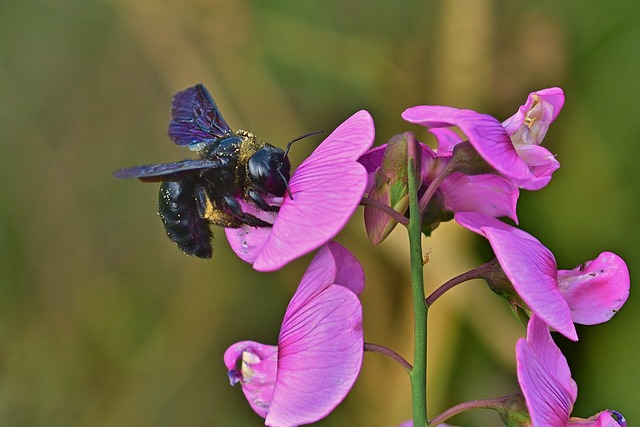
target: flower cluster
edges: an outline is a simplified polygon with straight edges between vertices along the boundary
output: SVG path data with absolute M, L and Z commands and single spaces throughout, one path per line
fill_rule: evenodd
M 224 226 L 229 245 L 238 256 L 259 271 L 275 271 L 296 258 L 317 250 L 286 310 L 276 346 L 243 340 L 228 347 L 223 358 L 232 385 L 239 384 L 252 409 L 270 426 L 289 427 L 313 423 L 329 415 L 347 396 L 361 371 L 365 350 L 390 357 L 410 374 L 413 417 L 400 426 L 442 425 L 457 413 L 477 408 L 494 409 L 507 427 L 565 427 L 575 425 L 602 427 L 627 426 L 621 413 L 608 409 L 586 419 L 571 416 L 578 392 L 566 359 L 551 337 L 552 330 L 572 340 L 579 340 L 575 324 L 593 325 L 609 321 L 627 301 L 630 286 L 629 271 L 622 257 L 608 251 L 567 271 L 559 269 L 554 254 L 537 239 L 519 227 L 516 209 L 520 190 L 539 190 L 548 184 L 561 163 L 541 144 L 564 104 L 564 93 L 558 87 L 533 92 L 515 114 L 502 122 L 487 114 L 444 106 L 422 105 L 409 108 L 401 116 L 409 123 L 424 126 L 435 139 L 434 148 L 417 140 L 411 131 L 396 134 L 387 143 L 372 149 L 374 134 L 373 120 L 367 111 L 358 111 L 334 130 L 289 178 L 290 164 L 285 151 L 257 140 L 246 131 L 232 132 L 205 87 L 199 84 L 175 95 L 169 135 L 176 144 L 199 152 L 201 159 L 120 169 L 115 176 L 162 182 L 159 212 L 168 235 L 184 252 L 206 258 L 212 256 L 210 223 Z M 451 288 L 476 277 L 485 280 L 492 291 L 507 300 L 518 320 L 527 324 L 526 337 L 516 341 L 515 352 L 519 390 L 508 396 L 463 402 L 427 421 L 426 394 L 427 310 Z M 369 241 L 378 246 L 399 223 L 408 228 L 415 344 L 413 365 L 386 346 L 364 342 L 362 305 L 359 298 L 365 287 L 364 268 L 345 247 L 333 241 L 361 203 L 364 207 L 364 221 Z M 451 220 L 488 240 L 496 258 L 447 281 L 425 298 L 422 236 L 431 236 L 441 222 Z M 250 189 L 239 182 L 251 181 Z
M 399 140 L 406 140 L 409 147 L 417 145 L 415 158 L 419 160 L 420 180 L 420 205 L 423 216 L 423 231 L 428 235 L 443 221 L 450 220 L 456 212 L 478 212 L 493 217 L 508 217 L 517 223 L 516 206 L 520 188 L 531 190 L 541 189 L 549 182 L 559 163 L 551 153 L 540 145 L 550 125 L 557 117 L 564 103 L 563 91 L 557 87 L 532 93 L 518 112 L 502 123 L 491 116 L 473 111 L 441 106 L 418 106 L 407 109 L 401 116 L 408 122 L 423 125 L 437 139 L 437 148 L 433 149 L 427 145 L 416 141 L 412 133 L 394 137 L 386 144 L 366 153 L 360 160 L 369 173 L 369 197 L 384 201 L 403 215 L 407 213 L 408 203 L 396 203 L 406 186 L 400 170 L 392 167 L 399 155 L 407 155 L 395 149 Z M 396 224 L 383 211 L 367 206 L 365 210 L 369 238 L 374 245 L 381 242 Z
M 428 307 L 450 287 L 474 277 L 485 278 L 491 289 L 530 316 L 527 336 L 516 344 L 517 373 L 522 391 L 506 397 L 487 401 L 481 404 L 497 410 L 506 425 L 558 427 L 579 424 L 598 426 L 624 426 L 626 422 L 620 413 L 608 409 L 587 420 L 569 417 L 578 392 L 564 357 L 551 338 L 550 328 L 573 340 L 578 339 L 574 323 L 591 325 L 607 321 L 625 304 L 629 293 L 629 272 L 622 258 L 608 251 L 570 270 L 559 270 L 552 252 L 530 234 L 499 219 L 505 217 L 518 223 L 516 208 L 520 189 L 537 190 L 548 184 L 559 164 L 554 155 L 540 145 L 565 102 L 561 88 L 533 92 L 515 114 L 502 123 L 493 117 L 473 111 L 440 106 L 418 106 L 407 109 L 402 116 L 407 122 L 424 125 L 437 141 L 436 149 L 418 141 L 410 131 L 393 136 L 388 143 L 365 152 L 374 138 L 371 117 L 363 110 L 341 124 L 295 172 L 289 185 L 295 197 L 282 200 L 278 215 L 247 205 L 243 208 L 274 225 L 270 228 L 243 227 L 226 231 L 235 253 L 263 272 L 279 268 L 291 260 L 320 246 L 286 312 L 277 347 L 246 341 L 231 345 L 224 357 L 232 385 L 239 382 L 252 408 L 271 426 L 291 426 L 310 423 L 326 416 L 346 395 L 360 371 L 363 353 L 362 314 L 358 296 L 364 285 L 364 272 L 354 257 L 344 247 L 329 241 L 341 229 L 362 199 L 367 236 L 375 246 L 384 240 L 399 222 L 407 226 L 410 217 L 411 179 L 415 180 L 422 234 L 430 235 L 442 221 L 452 220 L 489 240 L 497 259 L 446 284 L 424 301 Z M 464 403 L 431 421 L 439 425 L 449 416 L 479 403 Z M 415 418 L 402 424 L 412 426 Z
M 546 134 L 550 124 L 556 119 L 564 103 L 564 94 L 560 88 L 551 88 L 535 92 L 530 94 L 525 104 L 519 108 L 518 112 L 502 123 L 491 116 L 473 111 L 440 106 L 417 106 L 406 110 L 402 116 L 407 121 L 425 126 L 432 131 L 438 129 L 435 133 L 440 143 L 444 139 L 450 139 L 446 145 L 449 150 L 454 143 L 454 151 L 460 141 L 450 132 L 442 132 L 457 126 L 464 134 L 471 149 L 461 150 L 457 160 L 460 168 L 467 168 L 467 173 L 484 173 L 487 165 L 522 189 L 539 190 L 548 184 L 554 171 L 559 168 L 559 164 L 551 153 L 540 145 Z
M 587 419 L 570 417 L 578 394 L 567 361 L 550 335 L 553 330 L 572 340 L 578 340 L 575 324 L 594 325 L 610 320 L 627 301 L 630 285 L 629 272 L 621 256 L 606 251 L 568 271 L 559 269 L 553 253 L 532 235 L 500 218 L 519 224 L 516 209 L 520 190 L 538 190 L 547 185 L 560 165 L 553 154 L 540 145 L 564 104 L 564 94 L 558 87 L 533 92 L 515 114 L 504 121 L 473 111 L 441 106 L 420 105 L 408 109 L 401 115 L 407 122 L 424 126 L 436 139 L 435 149 L 417 140 L 412 132 L 402 132 L 373 150 L 374 122 L 367 111 L 359 111 L 335 129 L 295 171 L 288 182 L 280 167 L 274 169 L 286 185 L 287 195 L 229 195 L 229 211 L 251 221 L 225 223 L 227 240 L 237 255 L 259 271 L 272 271 L 309 252 L 317 250 L 285 312 L 276 346 L 242 340 L 229 347 L 223 356 L 231 384 L 239 384 L 252 409 L 270 426 L 287 427 L 313 423 L 327 416 L 345 399 L 360 373 L 365 351 L 379 352 L 396 360 L 410 375 L 413 400 L 413 418 L 400 425 L 441 425 L 455 414 L 474 408 L 494 408 L 507 426 L 562 427 L 574 425 L 609 427 L 627 426 L 622 414 L 607 409 Z M 451 288 L 473 278 L 484 278 L 492 291 L 508 300 L 519 320 L 527 322 L 526 338 L 519 339 L 515 346 L 519 391 L 507 396 L 461 403 L 428 421 L 426 417 L 426 311 Z M 373 246 L 382 242 L 399 223 L 407 227 L 410 242 L 415 350 L 414 366 L 392 350 L 380 345 L 364 342 L 362 305 L 359 297 L 365 286 L 364 268 L 347 249 L 332 240 L 347 223 L 359 204 L 363 204 L 366 232 Z M 425 298 L 421 237 L 431 235 L 441 222 L 453 219 L 465 228 L 488 239 L 496 259 L 447 281 Z M 170 174 L 172 180 L 211 166 L 212 159 L 133 168 L 119 174 L 147 179 Z M 177 125 L 193 130 L 194 120 L 208 120 L 225 136 L 228 128 L 211 99 L 203 96 L 198 102 L 209 110 L 194 110 L 179 93 L 178 100 L 187 113 L 177 115 Z M 189 200 L 203 221 L 212 215 L 208 200 L 196 197 Z M 177 143 L 200 147 L 190 134 L 180 132 Z M 211 139 L 198 133 L 198 141 Z

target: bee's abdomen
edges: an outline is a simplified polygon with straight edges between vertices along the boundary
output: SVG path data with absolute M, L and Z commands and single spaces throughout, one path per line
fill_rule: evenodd
M 194 179 L 188 178 L 181 181 L 165 181 L 160 186 L 158 212 L 168 236 L 184 253 L 202 258 L 212 258 L 212 248 L 211 241 L 213 236 L 208 221 L 200 216 L 194 193 L 195 189 Z

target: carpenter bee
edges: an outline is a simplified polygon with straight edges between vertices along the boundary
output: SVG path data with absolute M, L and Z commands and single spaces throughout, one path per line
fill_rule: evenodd
M 113 174 L 118 178 L 137 178 L 144 182 L 161 182 L 159 196 L 158 213 L 168 236 L 184 253 L 202 258 L 210 258 L 212 254 L 212 234 L 209 224 L 233 228 L 248 225 L 256 227 L 270 227 L 270 224 L 253 215 L 243 211 L 240 201 L 256 205 L 260 209 L 267 212 L 276 212 L 279 208 L 267 202 L 275 197 L 293 196 L 289 190 L 290 164 L 287 154 L 292 142 L 320 132 L 315 132 L 301 136 L 288 143 L 285 151 L 259 139 L 251 132 L 240 130 L 233 132 L 221 114 L 208 90 L 201 83 L 175 94 L 172 102 L 171 119 L 168 129 L 169 138 L 179 146 L 185 146 L 199 154 L 199 159 L 188 159 L 171 163 L 146 165 L 120 169 Z

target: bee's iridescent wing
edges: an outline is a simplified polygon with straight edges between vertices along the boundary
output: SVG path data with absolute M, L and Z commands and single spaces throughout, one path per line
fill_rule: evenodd
M 114 177 L 122 179 L 137 178 L 143 181 L 151 182 L 156 181 L 162 181 L 174 179 L 181 177 L 187 173 L 203 169 L 207 169 L 216 168 L 222 166 L 222 162 L 218 160 L 196 160 L 187 159 L 178 162 L 137 166 L 128 168 L 123 168 L 114 172 Z
M 209 92 L 202 84 L 198 84 L 174 95 L 172 103 L 172 119 L 169 124 L 168 135 L 177 145 L 186 146 L 193 150 L 199 150 L 203 144 L 234 133 L 224 119 Z

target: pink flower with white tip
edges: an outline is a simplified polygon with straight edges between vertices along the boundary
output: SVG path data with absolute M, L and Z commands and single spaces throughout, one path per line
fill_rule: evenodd
M 309 266 L 285 313 L 277 346 L 267 345 L 251 341 L 242 341 L 233 345 L 225 352 L 224 359 L 232 384 L 240 383 L 249 403 L 256 413 L 265 418 L 265 425 L 284 427 L 313 423 L 327 416 L 345 397 L 353 385 L 360 371 L 364 350 L 362 323 L 362 308 L 358 297 L 364 288 L 364 271 L 354 256 L 342 246 L 334 242 L 330 242 L 321 248 Z
M 540 145 L 550 125 L 557 117 L 564 103 L 564 94 L 561 88 L 550 88 L 531 93 L 526 102 L 513 116 L 501 123 L 492 116 L 472 111 L 443 106 L 422 105 L 409 108 L 402 115 L 405 120 L 425 126 L 430 130 L 456 127 L 463 132 L 475 152 L 492 168 L 499 174 L 510 180 L 519 187 L 529 190 L 539 190 L 548 184 L 554 171 L 560 167 L 559 163 L 551 153 Z M 487 173 L 482 167 L 480 173 Z
M 538 317 L 534 315 L 530 320 L 527 330 L 527 338 L 520 338 L 516 345 L 517 376 L 524 397 L 531 421 L 531 427 L 562 427 L 575 426 L 598 427 L 626 427 L 626 420 L 619 412 L 612 410 L 605 410 L 587 419 L 571 417 L 571 413 L 577 397 L 577 384 L 571 377 L 571 373 L 566 359 L 552 339 L 547 325 Z
M 572 340 L 578 340 L 574 322 L 587 325 L 592 325 L 608 321 L 625 303 L 629 295 L 630 281 L 627 265 L 622 258 L 612 252 L 603 252 L 595 259 L 584 263 L 571 270 L 559 270 L 552 252 L 530 234 L 486 215 L 475 213 L 460 213 L 455 215 L 455 219 L 460 225 L 485 237 L 490 243 L 502 270 L 528 308 L 550 326 Z

